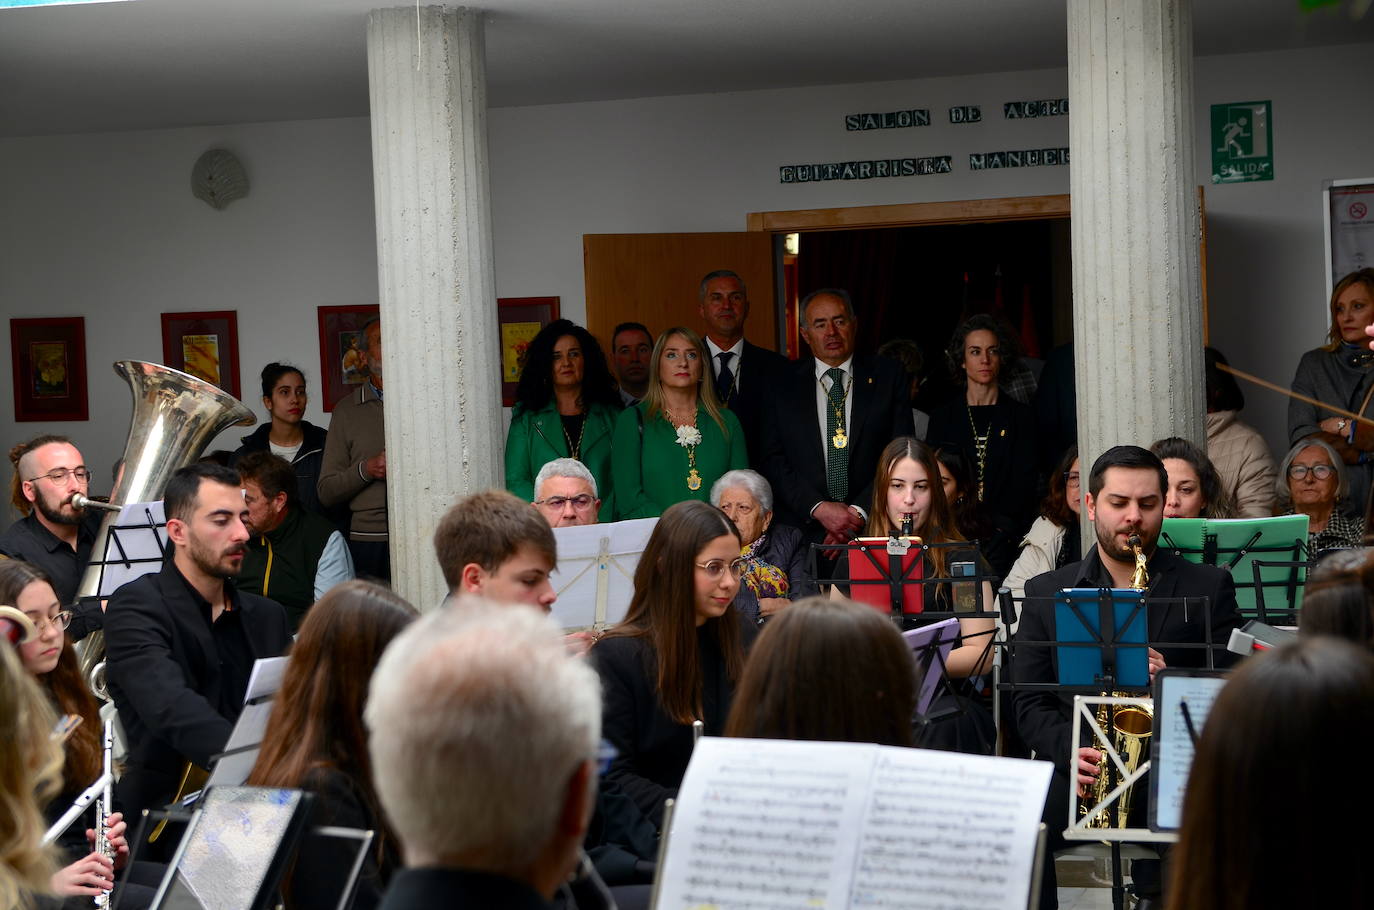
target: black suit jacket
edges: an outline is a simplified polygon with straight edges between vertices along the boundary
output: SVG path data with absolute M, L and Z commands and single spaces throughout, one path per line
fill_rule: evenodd
M 786 375 L 792 364 L 776 352 L 755 345 L 745 340 L 739 363 L 731 366 L 739 379 L 738 386 L 722 402 L 735 413 L 744 430 L 751 468 L 761 471 L 764 451 L 764 417 L 775 398 L 777 385 L 781 377 Z M 711 364 L 711 376 L 713 381 L 719 366 L 718 362 Z
M 765 414 L 765 456 L 762 470 L 772 486 L 775 500 L 775 520 L 800 528 L 809 541 L 818 541 L 824 536 L 824 529 L 809 513 L 818 502 L 831 501 L 826 482 L 826 457 L 817 410 L 817 383 L 813 358 L 797 361 L 779 383 Z M 853 370 L 852 403 L 849 424 L 848 496 L 846 502 L 868 511 L 872 504 L 872 486 L 882 450 L 896 437 L 913 435 L 913 419 L 908 397 L 908 382 L 900 365 L 885 358 L 855 354 L 851 365 Z
M 162 806 L 173 796 L 186 759 L 206 769 L 214 755 L 222 751 L 232 730 L 233 718 L 223 716 L 216 707 L 222 698 L 220 660 L 207 618 L 170 557 L 161 569 L 120 587 L 110 599 L 105 618 L 108 685 L 129 741 L 128 765 L 118 785 L 126 814 Z M 292 639 L 284 608 L 273 601 L 229 588 L 254 660 L 284 654 Z
M 432 910 L 436 908 L 486 910 L 497 908 L 504 910 L 544 910 L 553 906 L 527 884 L 495 874 L 453 868 L 427 867 L 402 870 L 396 877 L 388 889 L 381 905 L 382 910 Z
M 1216 567 L 1191 563 L 1167 551 L 1157 550 L 1148 565 L 1151 596 L 1163 598 L 1205 597 L 1210 614 L 1211 642 L 1224 647 L 1233 629 L 1239 626 L 1233 579 L 1227 571 Z M 1101 587 L 1106 572 L 1095 546 L 1085 559 L 1026 581 L 1025 596 L 1016 641 L 1054 641 L 1056 637 L 1054 594 L 1063 588 Z M 1014 698 L 1018 728 L 1025 742 L 1036 750 L 1037 757 L 1067 766 L 1070 748 L 1072 699 L 1055 692 L 1017 692 Z M 1198 604 L 1149 604 L 1148 639 L 1150 643 L 1200 643 L 1204 641 L 1204 609 L 1200 600 Z M 1012 679 L 1017 683 L 1055 683 L 1058 679 L 1056 648 L 1028 646 L 1016 649 L 1012 664 Z M 1170 648 L 1156 645 L 1169 667 L 1205 667 L 1207 653 L 1202 649 Z M 1216 666 L 1229 666 L 1235 658 L 1223 650 L 1215 654 Z

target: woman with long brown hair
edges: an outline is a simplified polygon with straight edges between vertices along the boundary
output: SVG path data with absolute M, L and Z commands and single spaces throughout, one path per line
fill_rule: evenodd
M 664 800 L 676 794 L 693 747 L 692 723 L 701 719 L 707 734 L 718 735 L 724 727 L 736 684 L 743 670 L 746 629 L 733 604 L 744 568 L 739 533 L 729 517 L 707 503 L 691 501 L 669 506 L 657 524 L 635 571 L 635 590 L 626 617 L 594 645 L 590 653 L 603 681 L 603 735 L 619 752 L 606 777 L 619 784 L 653 823 L 661 826 Z
M 913 719 L 917 698 L 912 651 L 888 619 L 867 606 L 817 596 L 802 599 L 777 615 L 763 630 L 752 650 L 736 693 L 724 735 L 738 737 L 874 743 L 897 746 L 913 746 Z
M 73 614 L 63 610 L 48 576 L 41 568 L 20 559 L 0 560 L 0 604 L 15 606 L 35 624 L 36 635 L 18 648 L 22 662 L 58 714 L 79 716 L 81 721 L 65 742 L 61 790 L 45 807 L 49 823 L 55 822 L 79 795 L 103 773 L 103 742 L 100 709 L 81 675 L 75 650 L 64 634 Z M 114 862 L 94 851 L 94 831 L 74 822 L 56 841 L 66 865 L 51 878 L 51 889 L 61 897 L 94 896 L 112 889 L 116 870 L 122 869 L 127 860 L 126 825 L 120 813 L 108 815 L 107 834 L 115 851 Z M 123 898 L 128 907 L 146 906 L 153 894 L 141 885 Z
M 371 674 L 387 645 L 419 615 L 409 603 L 381 585 L 356 579 L 336 586 L 323 596 L 306 615 L 290 656 L 256 762 L 247 782 L 251 785 L 297 788 L 316 793 L 315 824 L 376 830 L 377 836 L 365 862 L 351 906 L 363 910 L 377 906 L 390 876 L 401 865 L 395 840 L 388 831 L 373 784 L 363 714 Z M 285 893 L 287 908 L 331 908 L 339 905 L 338 872 L 347 868 L 351 848 L 333 840 L 310 837 L 302 846 Z

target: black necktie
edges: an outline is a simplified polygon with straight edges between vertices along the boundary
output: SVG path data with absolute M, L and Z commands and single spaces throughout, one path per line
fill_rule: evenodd
M 730 368 L 730 361 L 735 355 L 731 352 L 722 352 L 717 355 L 720 364 L 716 380 L 716 388 L 718 397 L 722 403 L 728 404 L 729 397 L 733 390 L 735 378 Z

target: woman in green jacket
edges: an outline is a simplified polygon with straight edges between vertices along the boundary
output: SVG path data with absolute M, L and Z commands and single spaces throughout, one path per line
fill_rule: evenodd
M 709 377 L 707 352 L 701 339 L 692 330 L 678 326 L 663 332 L 656 344 L 651 359 L 648 391 L 645 400 L 621 413 L 616 420 L 612 461 L 617 487 L 615 515 L 619 519 L 655 517 L 677 502 L 694 499 L 708 502 L 713 482 L 728 471 L 747 467 L 747 452 L 742 427 L 734 414 L 720 405 Z
M 543 465 L 556 458 L 573 458 L 582 462 L 594 475 L 604 514 L 613 514 L 613 485 L 611 467 L 612 430 L 621 402 L 600 344 L 586 329 L 562 318 L 543 328 L 530 343 L 519 382 L 505 452 L 506 488 L 528 503 L 534 500 L 534 478 Z

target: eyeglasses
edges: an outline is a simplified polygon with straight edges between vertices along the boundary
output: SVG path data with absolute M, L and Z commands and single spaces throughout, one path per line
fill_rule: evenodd
M 1063 476 L 1067 487 L 1080 487 L 1081 481 L 1080 473 L 1066 472 Z
M 86 467 L 82 466 L 74 469 L 62 468 L 57 468 L 44 474 L 29 478 L 27 482 L 34 482 L 45 477 L 55 485 L 62 486 L 67 484 L 70 478 L 75 478 L 78 483 L 87 483 L 91 475 Z
M 1330 464 L 1319 464 L 1310 466 L 1299 464 L 1291 464 L 1288 470 L 1288 477 L 1297 480 L 1302 480 L 1310 473 L 1318 480 L 1326 480 L 1333 476 L 1337 470 Z
M 747 566 L 747 562 L 741 557 L 727 563 L 720 559 L 711 560 L 705 563 L 695 563 L 696 567 L 704 571 L 710 580 L 719 580 L 728 567 L 732 576 L 737 580 L 742 576 Z
M 590 508 L 594 501 L 592 496 L 584 493 L 573 497 L 555 496 L 535 501 L 534 505 L 544 505 L 556 510 L 562 510 L 567 504 L 571 503 L 577 511 L 584 511 Z
M 50 617 L 41 617 L 34 621 L 35 629 L 37 633 L 41 634 L 49 624 L 64 630 L 70 627 L 74 614 L 70 611 L 62 611 Z

